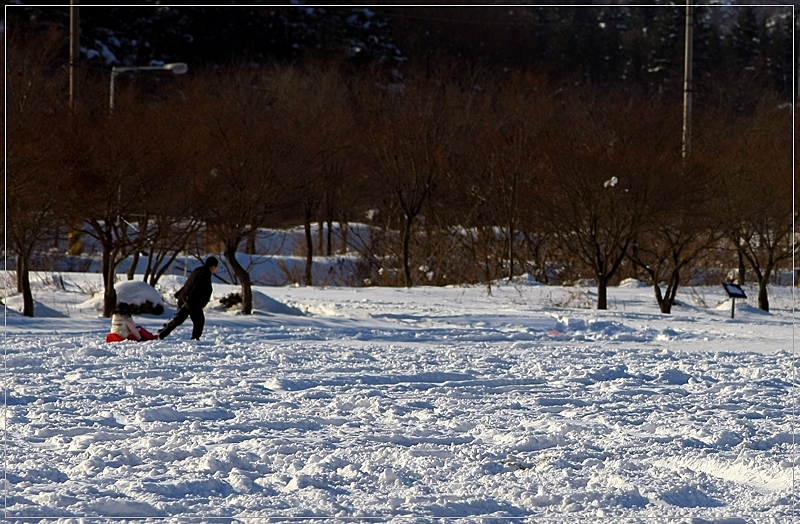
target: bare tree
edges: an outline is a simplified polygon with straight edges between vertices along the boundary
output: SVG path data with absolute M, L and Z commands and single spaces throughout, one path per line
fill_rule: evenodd
M 539 149 L 540 135 L 546 128 L 552 104 L 540 91 L 527 84 L 524 77 L 513 77 L 493 96 L 482 97 L 479 111 L 481 124 L 475 127 L 477 134 L 472 146 L 473 171 L 484 180 L 476 181 L 476 186 L 486 198 L 487 210 L 493 224 L 501 227 L 504 239 L 507 264 L 506 277 L 510 281 L 515 273 L 516 249 L 524 238 L 520 229 L 520 222 L 532 194 L 537 188 L 541 161 Z
M 306 242 L 305 285 L 313 285 L 313 261 L 314 245 L 311 228 L 312 219 L 319 217 L 319 234 L 322 239 L 324 218 L 328 220 L 328 256 L 331 251 L 331 224 L 337 186 L 342 184 L 344 176 L 343 167 L 346 162 L 346 154 L 352 139 L 352 113 L 347 97 L 347 88 L 335 67 L 316 64 L 307 72 L 301 72 L 293 68 L 285 68 L 281 75 L 283 84 L 291 85 L 284 102 L 291 107 L 292 121 L 288 126 L 297 137 L 303 137 L 298 146 L 298 153 L 303 159 L 294 164 L 299 168 L 297 174 L 299 197 Z M 324 249 L 320 241 L 320 253 Z
M 709 182 L 710 173 L 702 164 L 694 163 L 685 171 L 680 168 L 680 164 L 677 158 L 671 163 L 666 165 L 667 169 L 659 169 L 660 175 L 656 181 L 658 198 L 651 202 L 637 237 L 628 253 L 631 260 L 644 271 L 653 287 L 657 303 L 662 313 L 670 314 L 677 292 L 686 273 L 703 254 L 718 244 L 724 232 L 719 216 L 708 203 L 713 201 Z
M 145 253 L 146 263 L 142 278 L 154 286 L 171 266 L 181 252 L 186 252 L 191 239 L 202 225 L 198 217 L 198 208 L 201 204 L 193 190 L 196 162 L 202 155 L 198 148 L 199 143 L 193 128 L 195 121 L 193 115 L 197 109 L 177 100 L 153 115 L 149 136 L 156 145 L 155 162 L 148 164 L 155 170 L 145 174 L 141 182 L 148 187 L 149 197 L 139 205 L 139 230 L 137 252 Z
M 24 42 L 16 31 L 11 31 L 6 50 L 6 103 L 3 117 L 8 135 L 4 182 L 5 186 L 7 223 L 3 223 L 10 248 L 16 257 L 18 289 L 23 295 L 23 315 L 33 317 L 35 313 L 33 296 L 30 281 L 31 259 L 43 238 L 60 223 L 63 209 L 61 195 L 54 190 L 61 175 L 53 149 L 53 135 L 64 132 L 70 121 L 69 109 L 63 96 L 59 96 L 66 84 L 65 76 L 49 68 L 63 44 L 63 34 L 54 30 Z
M 252 232 L 265 225 L 271 214 L 289 204 L 285 198 L 289 193 L 286 180 L 295 139 L 286 133 L 286 125 L 292 117 L 276 88 L 270 89 L 271 78 L 265 73 L 248 74 L 245 69 L 214 76 L 209 74 L 192 93 L 191 103 L 196 107 L 198 140 L 201 145 L 202 157 L 196 167 L 196 198 L 200 199 L 199 214 L 209 232 L 221 242 L 225 258 L 242 287 L 242 313 L 252 314 L 252 281 L 247 270 L 237 258 L 239 248 Z
M 725 147 L 719 150 L 718 167 L 721 171 L 717 190 L 722 206 L 721 210 L 729 221 L 729 239 L 739 254 L 752 269 L 758 283 L 758 308 L 769 312 L 768 284 L 774 272 L 780 265 L 794 257 L 796 247 L 793 236 L 795 216 L 791 200 L 796 197 L 792 176 L 792 114 L 789 108 L 772 96 L 764 96 L 754 115 L 739 121 L 738 125 L 727 128 L 737 130 Z
M 457 91 L 457 86 L 448 79 L 439 78 L 433 79 L 421 77 L 410 81 L 402 92 L 386 91 L 372 92 L 367 117 L 371 123 L 368 147 L 372 154 L 372 162 L 379 175 L 386 201 L 387 215 L 397 211 L 400 224 L 402 269 L 406 288 L 413 285 L 411 266 L 411 248 L 415 225 L 423 209 L 436 187 L 446 167 L 447 149 L 453 138 L 453 116 L 459 112 L 469 110 L 464 98 Z
M 101 264 L 104 288 L 103 316 L 109 317 L 116 304 L 115 280 L 117 266 L 139 247 L 138 237 L 147 235 L 137 230 L 130 221 L 141 214 L 142 202 L 147 202 L 151 194 L 149 185 L 143 182 L 146 175 L 158 171 L 155 165 L 157 144 L 149 139 L 150 123 L 149 116 L 158 109 L 131 102 L 117 106 L 113 114 L 106 114 L 98 118 L 84 114 L 74 114 L 72 134 L 64 140 L 64 161 L 69 170 L 68 181 L 61 194 L 79 214 L 84 224 L 83 234 L 95 239 L 102 248 Z
M 547 136 L 549 177 L 539 204 L 541 215 L 558 233 L 558 239 L 566 252 L 572 253 L 592 271 L 598 290 L 597 309 L 607 309 L 607 288 L 627 255 L 629 247 L 637 235 L 649 201 L 654 198 L 653 183 L 658 167 L 671 161 L 670 135 L 677 133 L 667 111 L 654 108 L 655 102 L 619 96 L 599 101 L 586 95 L 582 100 L 573 98 L 566 103 L 557 126 L 551 125 Z

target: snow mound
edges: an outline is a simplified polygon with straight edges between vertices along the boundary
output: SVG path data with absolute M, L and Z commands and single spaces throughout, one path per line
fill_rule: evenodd
M 158 315 L 157 311 L 164 312 L 164 304 L 161 295 L 156 289 L 146 282 L 133 280 L 135 281 L 125 281 L 115 284 L 115 290 L 117 294 L 117 303 L 126 303 L 132 306 L 135 314 L 144 313 L 136 310 L 146 307 L 152 309 L 154 314 Z M 102 313 L 103 309 L 103 290 L 94 294 L 92 298 L 77 306 L 81 309 L 92 309 Z
M 142 281 L 127 281 L 116 284 L 115 288 L 117 293 L 118 303 L 127 303 L 133 305 L 143 305 L 149 302 L 155 305 L 161 305 L 163 308 L 163 303 L 161 295 L 154 287 L 147 283 Z
M 736 309 L 739 311 L 755 314 L 762 315 L 770 315 L 770 313 L 759 308 L 746 303 L 736 304 Z
M 744 302 L 739 301 L 735 305 L 735 310 L 739 312 L 744 312 L 753 314 L 764 315 L 769 315 L 770 313 Z M 731 298 L 722 302 L 713 309 L 723 311 L 730 311 L 731 307 Z
M 623 288 L 644 288 L 649 287 L 649 284 L 637 279 L 632 278 L 628 278 L 619 283 L 618 287 Z
M 669 368 L 660 372 L 658 376 L 658 380 L 671 385 L 683 385 L 688 383 L 692 377 L 691 375 L 681 370 L 673 368 Z
M 64 318 L 69 316 L 65 313 L 57 310 L 46 305 L 34 299 L 34 316 L 40 318 Z M 22 295 L 15 295 L 7 298 L 6 300 L 6 304 L 9 310 L 15 312 L 22 313 L 24 308 L 24 300 Z
M 284 304 L 270 297 L 264 293 L 259 291 L 253 290 L 253 309 L 263 312 L 298 316 L 302 316 L 303 312 L 298 308 Z
M 534 276 L 528 273 L 519 276 L 514 279 L 516 283 L 532 286 L 543 286 L 542 282 L 538 282 Z
M 555 328 L 548 332 L 552 336 L 560 336 L 565 335 L 575 339 L 592 340 L 597 341 L 604 340 L 627 341 L 646 341 L 655 339 L 666 340 L 681 338 L 680 334 L 669 330 L 659 333 L 655 330 L 647 328 L 641 329 L 618 321 L 593 318 L 583 319 L 563 316 L 556 316 Z

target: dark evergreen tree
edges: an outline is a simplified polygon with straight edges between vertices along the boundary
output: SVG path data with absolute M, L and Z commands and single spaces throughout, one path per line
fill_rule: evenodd
M 648 88 L 661 92 L 668 92 L 677 95 L 682 89 L 685 41 L 685 8 L 681 6 L 665 6 L 654 9 L 655 13 L 652 22 L 652 26 L 648 31 L 646 70 L 648 75 L 647 80 Z
M 774 89 L 786 99 L 791 99 L 793 91 L 793 58 L 792 54 L 793 38 L 793 25 L 794 21 L 791 11 L 779 15 L 772 22 L 771 30 L 768 35 L 768 41 L 766 47 L 766 67 L 773 82 Z
M 378 18 L 373 11 L 362 7 L 283 7 L 251 5 L 216 7 L 146 5 L 136 6 L 93 5 L 81 2 L 79 6 L 82 50 L 86 59 L 102 65 L 148 65 L 152 62 L 186 62 L 196 67 L 202 64 L 227 64 L 240 57 L 259 61 L 296 59 L 309 50 L 329 50 L 341 55 L 368 56 L 371 61 L 392 62 L 401 57 L 400 52 L 384 35 L 387 22 Z M 69 7 L 60 6 L 48 7 L 15 6 L 7 9 L 7 24 L 13 24 L 32 18 L 45 25 L 54 24 L 69 28 Z
M 694 10 L 693 55 L 693 88 L 695 95 L 696 108 L 700 110 L 706 105 L 713 96 L 718 84 L 718 80 L 724 64 L 724 54 L 723 39 L 720 34 L 717 25 L 713 22 L 714 8 L 697 6 Z
M 746 6 L 739 9 L 735 22 L 731 30 L 729 40 L 731 65 L 744 70 L 754 70 L 757 65 L 757 61 L 759 57 L 764 34 L 761 25 L 758 20 L 755 8 L 751 6 Z

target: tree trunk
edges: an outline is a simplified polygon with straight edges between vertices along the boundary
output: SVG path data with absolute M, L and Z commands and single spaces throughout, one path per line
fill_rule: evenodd
M 667 283 L 667 286 L 663 298 L 659 298 L 660 311 L 665 314 L 671 314 L 671 308 L 674 304 L 676 295 L 680 280 L 679 270 L 673 270 Z
M 115 279 L 116 263 L 114 262 L 113 249 L 108 243 L 104 243 L 103 247 L 101 268 L 103 276 L 104 294 L 103 317 L 110 318 L 115 307 L 116 307 L 117 297 L 116 292 L 114 287 L 115 283 Z
M 151 274 L 153 270 L 153 265 L 154 249 L 152 245 L 150 251 L 148 252 L 147 261 L 143 277 L 143 281 L 147 282 L 150 281 Z
M 412 277 L 410 267 L 410 242 L 412 230 L 412 226 L 413 218 L 407 216 L 403 233 L 403 266 L 405 282 L 405 286 L 408 288 L 412 288 Z
M 135 228 L 138 234 L 134 247 L 131 264 L 127 272 L 127 280 L 130 281 L 134 280 L 138 266 L 141 252 L 146 248 L 153 249 L 152 243 L 147 240 L 148 233 L 149 213 L 144 213 L 146 214 L 138 219 L 138 229 Z
M 23 272 L 23 257 L 18 254 L 16 260 L 16 270 L 17 292 L 22 294 L 23 290 L 22 276 Z
M 598 309 L 607 310 L 607 289 L 609 280 L 616 274 L 620 267 L 623 260 L 627 257 L 627 253 L 630 245 L 630 238 L 620 246 L 618 255 L 613 259 L 613 263 L 608 262 L 609 257 L 602 254 L 599 243 L 595 242 L 595 250 L 596 254 L 594 271 L 595 275 L 598 280 Z M 610 270 L 608 267 L 610 263 Z
M 479 229 L 477 234 L 480 234 L 479 244 L 483 253 L 483 262 L 482 264 L 484 273 L 484 277 L 487 287 L 487 294 L 490 298 L 493 296 L 492 291 L 492 270 L 491 259 L 489 250 L 489 246 L 491 239 L 491 229 L 487 230 L 486 229 L 482 230 Z
M 769 302 L 767 289 L 769 278 L 769 272 L 765 272 L 763 276 L 759 280 L 758 304 L 758 308 L 764 311 L 769 312 Z
M 346 254 L 348 249 L 348 232 L 349 226 L 347 221 L 340 221 L 341 239 L 341 247 L 340 254 Z
M 669 301 L 665 299 L 659 284 L 654 278 L 653 283 L 653 287 L 655 295 L 659 309 L 662 313 L 669 313 Z
M 607 285 L 608 287 L 607 279 L 604 275 L 603 277 L 598 277 L 598 282 L 597 291 L 598 295 L 597 304 L 597 310 L 607 310 Z
M 107 266 L 107 271 L 105 279 L 106 281 L 104 295 L 103 317 L 110 318 L 114 309 L 116 308 L 117 302 L 117 294 L 115 288 L 115 273 L 116 265 L 110 262 Z
M 746 272 L 745 263 L 745 258 L 740 250 L 737 250 L 738 258 L 738 268 L 737 283 L 742 287 L 745 283 L 745 270 Z
M 332 234 L 333 230 L 333 220 L 330 218 L 328 218 L 327 223 L 327 241 L 326 250 L 327 256 L 332 256 L 333 244 Z
M 666 296 L 663 294 L 654 270 L 641 262 L 639 259 L 632 256 L 630 260 L 633 260 L 636 267 L 641 269 L 647 276 L 647 277 L 652 283 L 656 300 L 660 311 L 669 314 L 671 311 L 671 301 L 669 297 L 670 289 L 668 285 Z
M 680 283 L 680 267 L 674 270 L 668 291 L 667 296 L 669 300 L 670 307 L 675 304 L 675 299 Z
M 131 264 L 127 272 L 127 281 L 131 281 L 134 279 L 140 256 L 139 250 L 135 250 L 133 254 Z
M 664 302 L 662 307 L 661 312 L 665 314 L 671 314 L 671 308 L 674 304 L 674 301 L 676 294 L 678 286 L 678 277 L 673 274 L 667 286 L 664 298 Z
M 311 228 L 310 213 L 306 213 L 304 224 L 305 236 L 307 249 L 305 271 L 305 286 L 313 286 L 313 275 L 312 271 L 313 259 L 313 238 Z
M 18 255 L 18 264 L 19 270 L 18 279 L 19 279 L 23 296 L 23 315 L 27 317 L 34 317 L 34 305 L 30 283 L 29 274 L 29 257 L 27 256 Z M 21 265 L 19 262 L 21 259 Z
M 324 220 L 320 217 L 318 221 L 318 239 L 319 253 L 321 254 L 325 252 L 324 247 L 325 242 L 324 233 Z
M 109 268 L 111 257 L 110 249 L 105 244 L 102 246 L 101 261 L 101 271 L 103 280 L 103 284 L 104 288 L 108 287 L 109 282 L 108 280 Z
M 225 256 L 226 260 L 234 272 L 241 284 L 242 294 L 242 313 L 248 315 L 252 314 L 252 286 L 250 277 L 247 271 L 238 261 L 236 257 L 236 248 L 239 242 L 236 242 L 231 245 L 225 245 Z
M 258 229 L 254 229 L 247 235 L 246 242 L 245 253 L 249 255 L 255 255 L 256 251 L 256 240 L 258 232 Z
M 174 262 L 178 256 L 183 250 L 181 249 L 174 249 L 171 254 L 165 253 L 158 256 L 150 277 L 149 283 L 154 287 L 155 287 L 159 280 L 164 275 Z
M 513 280 L 514 272 L 514 260 L 515 256 L 514 249 L 514 224 L 510 221 L 508 225 L 508 254 L 509 266 L 507 278 L 507 281 L 510 282 Z

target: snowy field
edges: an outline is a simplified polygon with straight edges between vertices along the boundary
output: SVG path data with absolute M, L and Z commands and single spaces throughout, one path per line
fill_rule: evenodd
M 207 309 L 207 327 L 202 341 L 190 341 L 190 321 L 165 341 L 104 343 L 109 321 L 100 317 L 92 291 L 100 288 L 96 274 L 61 274 L 63 286 L 34 283 L 39 318 L 27 319 L 18 314 L 19 297 L 8 297 L 5 324 L 5 517 L 8 522 L 453 522 L 542 522 L 707 523 L 792 522 L 795 516 L 796 408 L 793 289 L 771 288 L 771 313 L 757 311 L 752 300 L 736 302 L 735 319 L 721 288 L 682 288 L 673 315 L 659 314 L 651 289 L 632 282 L 609 290 L 609 311 L 594 311 L 594 288 L 538 286 L 525 280 L 487 287 L 344 288 L 257 287 L 256 314 L 247 317 L 226 312 L 214 301 Z M 158 286 L 168 311 L 162 317 L 138 316 L 137 322 L 154 332 L 175 312 L 170 298 L 182 279 L 171 275 Z M 216 284 L 216 299 L 235 289 Z

